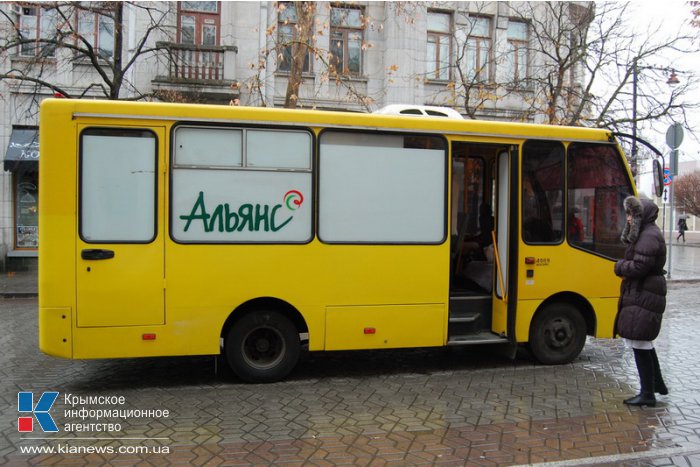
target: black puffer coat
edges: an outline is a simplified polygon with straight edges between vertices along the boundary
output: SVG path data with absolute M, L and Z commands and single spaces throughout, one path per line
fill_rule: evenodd
M 658 336 L 666 303 L 666 284 L 663 268 L 666 261 L 666 246 L 661 231 L 655 223 L 658 215 L 658 207 L 650 200 L 627 197 L 624 202 L 625 210 L 633 215 L 631 224 L 627 224 L 622 235 L 622 241 L 628 244 L 624 258 L 615 264 L 615 274 L 623 278 L 616 322 L 616 333 L 625 338 L 650 341 Z

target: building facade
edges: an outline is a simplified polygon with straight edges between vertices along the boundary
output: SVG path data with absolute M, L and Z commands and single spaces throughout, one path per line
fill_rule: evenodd
M 568 28 L 565 47 L 576 49 L 576 31 L 582 31 L 593 7 L 590 2 L 562 2 L 555 17 L 546 20 L 553 10 L 538 2 L 296 2 L 180 2 L 128 3 L 77 2 L 68 4 L 17 2 L 2 2 L 0 65 L 0 145 L 4 152 L 4 170 L 0 176 L 0 267 L 6 268 L 29 262 L 38 255 L 38 179 L 41 174 L 38 146 L 38 105 L 44 98 L 116 98 L 210 103 L 226 105 L 285 106 L 293 98 L 299 107 L 366 112 L 391 104 L 422 104 L 452 107 L 467 118 L 550 122 L 558 110 L 546 107 L 542 89 L 550 68 L 562 70 L 562 63 L 552 63 L 544 49 L 563 45 L 543 43 L 542 24 Z M 574 99 L 583 69 L 580 57 L 563 72 L 564 100 Z M 299 90 L 291 93 L 289 83 L 295 78 L 295 63 L 301 68 Z M 303 63 L 293 60 L 296 44 L 305 43 L 302 52 Z

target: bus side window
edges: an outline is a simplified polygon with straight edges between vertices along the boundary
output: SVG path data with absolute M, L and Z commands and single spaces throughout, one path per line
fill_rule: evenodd
M 345 243 L 440 244 L 446 239 L 446 169 L 447 153 L 444 140 L 438 137 L 389 134 L 380 134 L 329 130 L 321 133 L 319 148 L 319 239 L 327 243 Z
M 150 243 L 156 237 L 156 188 L 157 145 L 155 134 L 146 130 L 114 129 L 88 128 L 81 133 L 80 215 L 80 236 L 87 243 Z
M 567 164 L 568 168 L 568 187 L 567 200 L 568 210 L 576 217 L 569 217 L 567 230 L 569 242 L 580 248 L 614 258 L 622 258 L 625 246 L 619 241 L 619 236 L 623 229 L 625 220 L 623 202 L 625 195 L 633 193 L 622 157 L 614 145 L 594 143 L 572 143 L 568 148 Z
M 528 243 L 560 243 L 563 238 L 563 232 L 564 218 L 563 214 L 564 168 L 564 147 L 560 142 L 544 141 L 528 141 L 523 145 L 522 184 L 522 223 L 523 240 Z

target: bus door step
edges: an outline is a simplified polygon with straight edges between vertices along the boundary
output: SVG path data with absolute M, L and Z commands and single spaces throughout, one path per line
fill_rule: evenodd
M 447 345 L 450 346 L 470 345 L 483 344 L 505 344 L 509 342 L 508 338 L 488 331 L 482 331 L 474 334 L 458 335 L 450 336 Z
M 489 296 L 465 296 L 463 297 L 450 297 L 449 323 L 448 334 L 450 341 L 453 336 L 472 335 L 491 330 L 491 314 L 492 298 Z

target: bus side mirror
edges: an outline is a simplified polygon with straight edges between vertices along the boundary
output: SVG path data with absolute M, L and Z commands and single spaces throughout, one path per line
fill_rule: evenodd
M 663 170 L 659 161 L 660 160 L 654 159 L 652 165 L 653 163 L 652 173 L 653 171 L 653 178 L 655 195 L 658 197 L 662 196 L 664 188 L 664 183 Z

